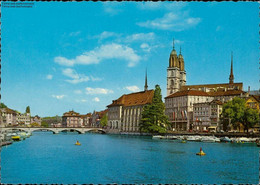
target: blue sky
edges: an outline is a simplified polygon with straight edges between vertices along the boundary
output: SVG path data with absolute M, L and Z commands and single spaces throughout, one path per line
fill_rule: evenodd
M 161 86 L 163 98 L 166 96 L 166 74 L 169 56 L 172 49 L 172 39 L 175 38 L 175 47 L 178 54 L 181 46 L 184 59 L 188 85 L 218 83 L 227 83 L 229 78 L 231 54 L 233 50 L 234 60 L 234 70 L 235 82 L 243 82 L 245 91 L 250 85 L 252 89 L 259 89 L 259 73 L 258 69 L 259 55 L 258 45 L 259 37 L 258 31 L 259 29 L 258 2 L 215 2 L 209 3 L 199 2 L 81 2 L 35 2 L 33 8 L 2 8 L 2 82 L 1 87 L 2 101 L 11 108 L 24 112 L 27 105 L 31 107 L 32 115 L 49 116 L 60 115 L 72 109 L 82 114 L 102 110 L 115 99 L 119 98 L 123 94 L 143 90 L 146 67 L 148 72 L 148 85 L 151 90 L 157 83 Z

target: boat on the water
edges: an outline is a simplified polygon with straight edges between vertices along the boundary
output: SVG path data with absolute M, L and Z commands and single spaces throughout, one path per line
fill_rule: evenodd
M 220 140 L 222 142 L 231 142 L 231 138 L 230 140 L 226 135 L 225 137 L 221 137 Z
M 12 136 L 12 140 L 16 141 L 20 141 L 21 140 L 20 136 L 16 135 L 17 136 Z
M 201 141 L 204 142 L 216 142 L 216 139 L 213 137 L 207 136 L 203 136 L 205 137 L 202 137 Z
M 165 139 L 167 137 L 159 135 L 156 135 L 151 138 L 153 139 Z
M 200 148 L 200 152 L 196 153 L 196 155 L 203 156 L 207 154 L 203 152 L 202 148 Z
M 75 145 L 79 145 L 77 146 L 81 145 L 81 142 L 80 144 L 78 140 L 75 144 Z

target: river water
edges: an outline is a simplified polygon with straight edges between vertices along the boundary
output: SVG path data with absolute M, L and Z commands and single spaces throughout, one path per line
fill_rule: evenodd
M 68 133 L 53 134 L 50 132 L 33 132 L 33 136 L 23 141 L 14 143 L 1 149 L 1 183 L 49 183 L 75 184 L 92 183 L 100 183 L 104 184 L 111 183 L 176 183 L 180 184 L 187 183 L 216 184 L 230 183 L 235 184 L 242 183 L 259 184 L 259 154 L 260 148 L 253 144 L 209 143 L 193 142 L 181 143 L 177 141 L 154 140 L 149 137 L 94 134 L 88 133 L 84 134 Z M 195 155 L 199 150 L 201 146 L 206 156 L 197 156 Z M 82 146 L 73 145 L 78 139 Z

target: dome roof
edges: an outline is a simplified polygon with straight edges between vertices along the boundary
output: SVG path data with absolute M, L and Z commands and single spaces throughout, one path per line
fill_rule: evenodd
M 177 53 L 175 49 L 173 49 L 171 53 L 171 55 L 177 55 Z

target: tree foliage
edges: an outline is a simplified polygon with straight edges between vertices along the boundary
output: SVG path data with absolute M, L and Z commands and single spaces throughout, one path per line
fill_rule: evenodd
M 40 127 L 40 124 L 36 122 L 34 122 L 29 125 L 32 127 Z
M 7 108 L 7 106 L 3 103 L 1 103 L 0 106 L 0 108 Z
M 41 127 L 49 127 L 48 123 L 46 121 L 42 121 L 41 123 Z
M 140 124 L 140 130 L 141 132 L 154 133 L 165 133 L 169 124 L 168 119 L 164 112 L 165 108 L 165 106 L 162 100 L 161 90 L 159 85 L 156 85 L 155 88 L 154 95 L 152 101 L 152 103 L 144 106 L 142 114 L 142 118 Z
M 255 125 L 259 120 L 259 114 L 257 110 L 255 109 L 250 108 L 246 106 L 246 102 L 244 99 L 238 98 L 237 97 L 232 100 L 228 102 L 223 105 L 223 109 L 222 114 L 223 120 L 230 120 L 230 122 L 233 126 L 237 127 L 240 123 L 244 126 L 245 130 L 247 130 Z
M 107 114 L 106 114 L 101 118 L 100 123 L 102 127 L 103 127 L 107 126 L 108 118 Z
M 30 106 L 27 106 L 26 109 L 26 113 L 30 113 Z

